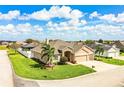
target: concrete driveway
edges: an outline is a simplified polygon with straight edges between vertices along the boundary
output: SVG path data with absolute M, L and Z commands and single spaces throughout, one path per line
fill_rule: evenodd
M 114 69 L 118 67 L 120 67 L 120 66 L 109 64 L 103 62 L 97 61 L 88 61 L 84 62 L 78 63 L 86 66 L 87 66 L 91 68 L 93 67 L 91 66 L 95 66 L 95 68 L 92 68 L 98 72 L 109 70 Z
M 9 59 L 7 55 L 7 51 L 5 50 L 0 50 L 0 87 L 12 87 L 13 85 L 13 79 L 12 74 L 12 70 Z

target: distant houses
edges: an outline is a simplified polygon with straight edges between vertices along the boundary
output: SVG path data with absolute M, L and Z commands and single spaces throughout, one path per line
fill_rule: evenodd
M 87 45 L 91 48 L 94 49 L 94 53 L 95 52 L 98 46 L 102 48 L 103 49 L 103 53 L 100 53 L 100 56 L 109 57 L 118 57 L 120 54 L 120 49 L 115 46 L 117 45 L 110 45 L 98 43 L 93 44 Z M 96 55 L 99 55 L 97 52 Z
M 120 49 L 121 52 L 124 52 L 124 41 L 116 41 L 112 44 L 116 45 L 116 47 Z
M 18 47 L 18 52 L 19 52 L 25 56 L 29 58 L 32 58 L 33 56 L 31 50 L 31 49 L 35 48 L 38 44 L 39 43 L 35 44 L 37 43 L 24 43 L 24 45 L 23 43 L 19 49 Z

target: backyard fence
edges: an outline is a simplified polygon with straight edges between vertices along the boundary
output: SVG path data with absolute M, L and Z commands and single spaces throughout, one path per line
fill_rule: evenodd
M 33 58 L 33 53 L 32 55 L 31 51 L 25 51 L 20 48 L 19 47 L 18 52 L 25 56 L 29 58 Z

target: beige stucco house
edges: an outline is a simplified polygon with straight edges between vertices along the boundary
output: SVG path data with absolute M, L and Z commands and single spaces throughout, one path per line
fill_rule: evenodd
M 84 45 L 80 42 L 72 42 L 70 43 L 65 41 L 59 40 L 52 40 L 54 41 L 50 41 L 49 44 L 53 47 L 55 48 L 55 52 L 54 56 L 55 54 L 55 59 L 59 61 L 60 61 L 60 57 L 63 56 L 67 57 L 67 58 L 69 62 L 73 62 L 76 61 L 77 63 L 80 62 L 92 60 L 94 60 L 94 51 L 90 48 L 88 46 Z M 42 48 L 42 44 L 36 47 L 31 50 L 34 58 L 38 59 L 42 61 L 45 61 L 45 57 L 44 59 L 41 59 L 42 53 L 41 55 Z

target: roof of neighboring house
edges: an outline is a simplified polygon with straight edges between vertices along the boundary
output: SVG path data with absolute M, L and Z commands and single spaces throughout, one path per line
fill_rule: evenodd
M 118 44 L 118 43 L 124 46 L 124 41 L 117 41 L 113 44 Z
M 32 43 L 28 43 L 21 46 L 23 48 L 33 48 L 37 46 L 39 44 Z
M 112 46 L 114 45 L 109 45 L 100 43 L 96 43 L 94 44 L 89 44 L 88 46 L 93 49 L 95 50 L 97 46 L 101 46 L 104 50 L 108 50 L 112 48 L 112 47 L 118 49 L 115 47 Z
M 59 51 L 64 51 L 64 49 L 68 49 L 67 48 L 74 53 L 81 49 L 83 46 L 86 47 L 86 45 L 82 45 L 84 44 L 80 42 L 81 43 L 77 42 L 71 42 L 71 43 L 61 40 L 52 40 L 54 41 L 50 41 L 49 44 L 53 47 L 55 48 L 55 54 L 59 54 Z M 42 49 L 42 44 L 32 49 L 32 51 L 34 51 L 40 53 L 41 53 Z M 87 46 L 87 48 L 92 51 L 94 51 L 92 49 Z
M 116 45 L 116 47 L 122 50 L 124 49 L 124 41 L 114 41 L 116 42 L 112 43 L 112 45 Z

